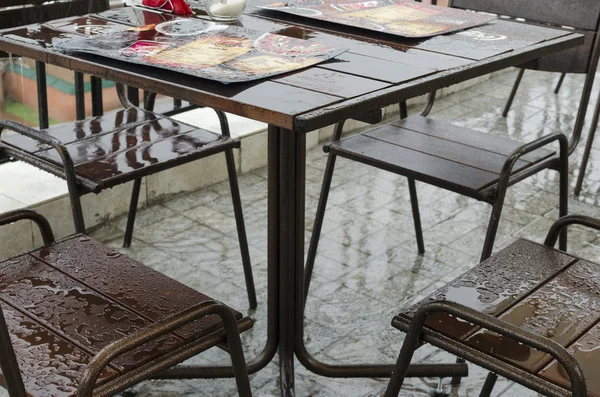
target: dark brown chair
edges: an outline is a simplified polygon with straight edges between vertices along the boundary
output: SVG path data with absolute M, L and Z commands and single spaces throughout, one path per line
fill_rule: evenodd
M 116 85 L 125 109 L 99 116 L 38 131 L 11 121 L 0 121 L 0 154 L 26 162 L 66 180 L 68 188 L 76 233 L 85 233 L 85 226 L 80 197 L 88 193 L 96 193 L 130 181 L 134 183 L 125 236 L 125 246 L 129 246 L 131 241 L 142 178 L 170 168 L 221 153 L 225 155 L 240 246 L 250 307 L 256 308 L 257 303 L 233 152 L 233 148 L 239 148 L 240 142 L 231 138 L 226 116 L 221 111 L 216 111 L 221 123 L 222 134 L 218 134 L 176 121 L 168 117 L 138 108 L 129 103 L 122 86 Z M 4 138 L 1 134 L 4 128 L 18 133 Z
M 252 320 L 232 309 L 81 234 L 56 242 L 46 219 L 29 209 L 0 215 L 0 226 L 26 218 L 38 224 L 45 243 L 42 248 L 0 262 L 0 349 L 1 384 L 8 389 L 10 397 L 71 397 L 112 396 L 181 362 L 213 347 L 226 346 L 231 357 L 239 395 L 250 396 L 251 392 L 239 333 L 252 327 Z
M 562 134 L 548 135 L 526 144 L 464 128 L 426 117 L 434 103 L 435 93 L 430 95 L 426 106 L 421 115 L 405 119 L 341 140 L 343 123 L 337 124 L 332 142 L 323 148 L 329 155 L 307 259 L 306 272 L 306 294 L 308 289 L 316 254 L 331 181 L 337 156 L 343 157 L 408 177 L 411 201 L 419 251 L 424 251 L 415 184 L 415 179 L 492 205 L 492 211 L 481 257 L 482 261 L 491 255 L 507 190 L 511 186 L 545 169 L 554 169 L 560 173 L 560 216 L 567 215 L 568 187 L 568 155 L 573 152 L 579 140 L 584 121 L 600 50 L 600 38 L 598 34 L 600 15 L 600 2 L 593 0 L 570 1 L 554 0 L 545 2 L 543 7 L 519 0 L 456 0 L 450 4 L 454 7 L 490 12 L 527 19 L 527 23 L 551 24 L 555 26 L 571 25 L 586 33 L 587 40 L 586 45 L 594 49 L 587 52 L 587 77 L 573 134 L 570 141 Z M 566 249 L 566 234 L 562 234 L 560 245 L 561 249 Z M 559 152 L 549 148 L 553 142 L 558 143 Z M 401 104 L 401 115 L 404 116 L 405 108 Z
M 566 216 L 553 224 L 543 245 L 522 239 L 517 241 L 395 317 L 391 325 L 407 333 L 385 396 L 397 396 L 401 389 L 407 368 L 416 349 L 424 343 L 428 343 L 465 359 L 490 371 L 480 396 L 489 397 L 499 374 L 547 397 L 591 397 L 600 395 L 600 379 L 597 374 L 600 346 L 600 303 L 597 296 L 600 286 L 600 265 L 576 257 L 554 249 L 560 230 L 572 224 L 580 224 L 600 231 L 600 220 L 579 216 Z

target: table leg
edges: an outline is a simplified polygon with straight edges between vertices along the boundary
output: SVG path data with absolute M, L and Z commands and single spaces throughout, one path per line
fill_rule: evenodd
M 297 296 L 295 289 L 295 279 L 298 275 L 302 278 L 304 267 L 304 235 L 305 203 L 305 161 L 306 157 L 305 134 L 299 134 L 288 130 L 272 127 L 269 131 L 269 147 L 278 148 L 278 175 L 268 176 L 279 181 L 278 190 L 278 235 L 271 234 L 269 244 L 275 244 L 278 248 L 280 279 L 280 344 L 279 348 L 280 364 L 280 379 L 282 396 L 294 396 L 294 350 L 295 332 L 297 328 L 295 312 L 295 307 Z M 276 165 L 272 165 L 268 170 L 274 174 Z

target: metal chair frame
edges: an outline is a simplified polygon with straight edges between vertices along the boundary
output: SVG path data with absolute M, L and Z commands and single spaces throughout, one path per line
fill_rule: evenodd
M 11 157 L 20 159 L 66 180 L 68 189 L 75 229 L 76 233 L 85 233 L 86 228 L 81 203 L 81 196 L 88 193 L 98 193 L 103 189 L 97 183 L 81 176 L 76 173 L 72 159 L 64 144 L 57 139 L 47 134 L 11 121 L 0 121 L 0 138 L 3 130 L 8 129 L 45 144 L 52 146 L 59 154 L 62 160 L 63 166 L 61 167 L 19 149 L 5 147 L 1 148 Z M 254 310 L 257 306 L 257 302 L 249 252 L 237 175 L 232 148 L 222 150 L 225 155 L 237 229 L 250 308 Z M 128 248 L 131 244 L 143 175 L 134 179 L 123 246 Z M 227 118 L 224 112 L 215 110 L 219 118 L 222 136 L 231 137 Z M 127 98 L 124 86 L 117 84 L 117 91 L 124 108 L 135 107 Z
M 489 397 L 499 374 L 535 391 L 551 397 L 588 397 L 585 379 L 582 369 L 567 349 L 551 339 L 537 335 L 491 316 L 453 302 L 443 301 L 434 301 L 425 304 L 418 309 L 411 321 L 402 321 L 396 318 L 392 322 L 393 326 L 407 333 L 384 397 L 398 396 L 404 381 L 408 366 L 416 349 L 426 342 L 485 368 L 490 371 L 479 396 Z M 426 318 L 435 313 L 446 313 L 491 331 L 548 354 L 559 362 L 567 372 L 573 390 L 568 390 L 497 358 L 491 356 L 445 335 L 425 327 Z M 553 224 L 547 235 L 544 245 L 549 249 L 553 249 L 560 233 L 569 225 L 578 224 L 600 230 L 600 220 L 578 215 L 569 215 L 561 218 Z
M 231 359 L 234 376 L 240 396 L 249 397 L 251 393 L 247 369 L 236 319 L 229 307 L 217 301 L 205 301 L 114 342 L 103 348 L 92 358 L 83 374 L 76 394 L 81 397 L 104 396 L 112 396 L 199 353 L 226 341 Z M 223 323 L 224 329 L 182 346 L 162 357 L 151 361 L 127 373 L 96 387 L 99 375 L 114 359 L 161 336 L 166 335 L 186 325 L 209 315 L 217 315 Z M 12 345 L 9 331 L 1 307 L 0 309 L 0 347 L 3 353 L 0 357 L 0 368 L 10 397 L 26 397 L 27 395 L 14 349 Z M 45 245 L 53 244 L 55 240 L 50 224 L 41 214 L 31 210 L 16 210 L 0 216 L 0 226 L 23 220 L 31 220 L 38 226 Z

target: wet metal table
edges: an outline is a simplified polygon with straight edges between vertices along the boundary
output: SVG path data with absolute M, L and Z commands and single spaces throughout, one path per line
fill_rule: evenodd
M 310 370 L 320 375 L 338 377 L 385 377 L 391 374 L 392 365 L 331 365 L 319 362 L 306 351 L 303 335 L 303 286 L 305 215 L 305 155 L 306 133 L 349 118 L 375 122 L 380 120 L 381 108 L 438 89 L 509 67 L 531 62 L 543 56 L 580 45 L 584 37 L 571 31 L 539 27 L 500 19 L 492 23 L 463 32 L 421 40 L 406 40 L 398 37 L 294 17 L 250 7 L 240 22 L 246 28 L 313 40 L 349 49 L 333 61 L 292 73 L 255 82 L 225 85 L 173 72 L 87 55 L 68 55 L 52 50 L 52 39 L 60 34 L 36 26 L 2 31 L 0 35 L 0 50 L 24 56 L 87 74 L 268 123 L 269 155 L 268 338 L 263 352 L 249 363 L 250 373 L 260 371 L 279 352 L 282 395 L 294 396 L 294 356 Z M 231 367 L 211 371 L 190 366 L 174 368 L 162 376 L 167 378 L 224 377 L 232 376 Z M 448 376 L 460 372 L 464 367 L 449 363 L 441 374 L 426 365 L 412 366 L 411 375 Z M 130 9 L 117 14 L 127 23 L 127 13 L 140 12 Z

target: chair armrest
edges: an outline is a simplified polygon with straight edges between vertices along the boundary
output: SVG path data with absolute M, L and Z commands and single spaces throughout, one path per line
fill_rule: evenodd
M 501 191 L 509 186 L 510 178 L 514 165 L 519 159 L 525 155 L 550 144 L 556 141 L 559 143 L 559 157 L 561 164 L 568 166 L 568 139 L 563 133 L 554 133 L 542 137 L 523 145 L 516 149 L 509 155 L 502 168 L 500 175 L 498 187 L 498 191 Z
M 47 219 L 36 211 L 25 209 L 21 209 L 19 210 L 11 211 L 0 215 L 0 226 L 16 222 L 24 219 L 28 219 L 36 223 L 40 231 L 45 245 L 53 244 L 55 240 L 52 229 Z
M 548 354 L 559 362 L 567 372 L 572 386 L 572 392 L 574 397 L 583 397 L 587 396 L 587 388 L 584 375 L 582 369 L 572 355 L 562 346 L 553 340 L 537 335 L 494 317 L 457 303 L 445 301 L 434 301 L 424 305 L 417 310 L 410 325 L 410 329 L 422 329 L 426 320 L 431 314 L 438 313 L 446 313 L 469 322 L 473 324 L 507 337 Z
M 579 215 L 569 215 L 561 218 L 556 221 L 551 227 L 548 233 L 544 244 L 549 247 L 554 247 L 561 231 L 566 227 L 570 225 L 576 224 L 581 225 L 595 229 L 600 231 L 600 220 L 595 218 Z
M 108 364 L 117 357 L 157 338 L 173 331 L 187 324 L 209 315 L 218 315 L 224 323 L 227 340 L 230 345 L 235 342 L 236 346 L 229 346 L 233 349 L 241 349 L 241 345 L 236 320 L 230 308 L 218 301 L 205 301 L 165 319 L 118 340 L 105 347 L 92 358 L 80 381 L 77 396 L 92 397 L 94 388 L 98 377 Z
M 0 120 L 0 138 L 3 130 L 8 129 L 39 142 L 49 145 L 55 149 L 61 158 L 63 164 L 65 177 L 69 186 L 70 193 L 76 193 L 70 191 L 75 189 L 78 183 L 96 194 L 101 190 L 99 184 L 84 178 L 78 178 L 76 174 L 73 161 L 68 151 L 65 146 L 61 141 L 54 137 L 31 128 L 15 122 L 7 120 Z

